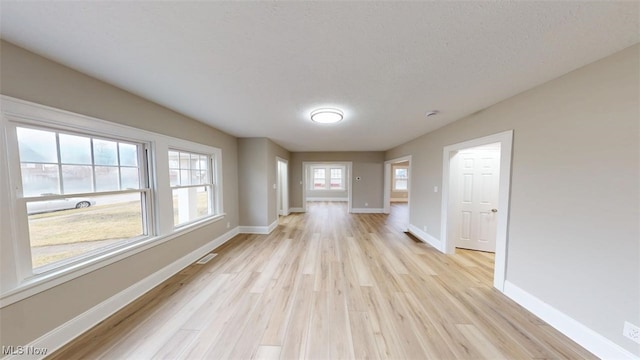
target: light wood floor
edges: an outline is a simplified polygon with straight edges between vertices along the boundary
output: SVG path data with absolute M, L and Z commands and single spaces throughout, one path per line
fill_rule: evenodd
M 460 250 L 454 255 L 444 255 L 400 232 L 397 218 L 380 214 L 347 215 L 344 203 L 312 203 L 305 214 L 295 214 L 281 219 L 280 226 L 270 235 L 240 235 L 216 251 L 219 255 L 206 265 L 192 265 L 54 354 L 54 359 L 223 359 L 277 358 L 342 359 L 356 358 L 437 359 L 574 359 L 595 357 L 492 288 L 493 254 Z

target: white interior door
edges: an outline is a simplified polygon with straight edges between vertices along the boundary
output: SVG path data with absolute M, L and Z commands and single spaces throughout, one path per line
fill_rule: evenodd
M 289 211 L 288 206 L 288 164 L 286 161 L 278 160 L 278 187 L 277 202 L 278 214 L 284 216 L 288 215 Z
M 455 156 L 456 160 L 451 165 L 457 167 L 456 186 L 456 200 L 455 243 L 457 247 L 491 252 L 495 252 L 497 216 L 498 208 L 500 152 L 500 144 L 493 144 L 482 147 L 462 150 Z

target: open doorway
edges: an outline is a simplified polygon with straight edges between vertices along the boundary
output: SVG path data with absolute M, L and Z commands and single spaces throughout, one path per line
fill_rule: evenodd
M 352 162 L 330 162 L 321 161 L 317 162 L 303 162 L 303 212 L 307 211 L 308 204 L 328 202 L 345 203 L 347 206 L 347 212 L 351 214 L 352 208 L 352 185 L 351 180 L 352 166 Z
M 276 213 L 280 216 L 285 216 L 289 215 L 288 185 L 288 161 L 284 159 L 277 157 L 277 167 L 276 171 L 277 175 L 277 202 L 276 200 L 277 206 Z
M 484 251 L 495 252 L 493 284 L 499 291 L 504 291 L 506 263 L 512 144 L 513 130 L 448 146 L 443 149 L 443 168 L 441 230 L 442 252 L 453 254 L 457 246 L 463 248 L 470 248 Z
M 384 171 L 385 175 L 384 182 L 384 213 L 389 215 L 389 221 L 399 228 L 400 231 L 407 231 L 410 223 L 410 192 L 411 180 L 411 155 L 386 161 Z

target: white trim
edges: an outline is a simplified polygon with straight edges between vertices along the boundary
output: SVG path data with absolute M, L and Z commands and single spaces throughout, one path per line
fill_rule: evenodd
M 513 139 L 513 130 L 509 130 L 503 132 L 451 145 L 445 146 L 443 150 L 442 200 L 441 209 L 441 230 L 442 252 L 450 254 L 454 253 L 455 247 L 454 241 L 449 241 L 448 236 L 449 201 L 450 161 L 451 157 L 458 151 L 464 149 L 498 142 L 501 143 L 500 158 L 500 177 L 497 221 L 496 244 L 494 272 L 494 279 L 493 284 L 495 288 L 502 292 L 504 291 L 504 283 L 506 278 L 507 246 L 509 211 L 510 185 L 511 173 L 511 159 Z
M 408 198 L 392 198 L 391 197 L 390 202 L 408 202 Z
M 351 208 L 351 213 L 357 214 L 360 213 L 366 214 L 377 213 L 384 213 L 384 209 L 382 208 L 353 208 L 352 210 Z
M 443 252 L 442 249 L 442 242 L 438 239 L 421 230 L 417 227 L 415 225 L 409 224 L 408 229 L 409 232 L 420 240 L 424 242 L 433 247 L 439 251 Z
M 145 239 L 141 241 L 125 244 L 120 248 L 90 258 L 67 267 L 56 269 L 48 273 L 41 274 L 30 279 L 24 281 L 17 287 L 10 290 L 3 294 L 0 300 L 0 309 L 7 306 L 76 278 L 104 267 L 141 252 L 169 241 L 186 233 L 224 219 L 226 214 L 220 214 L 213 218 L 209 218 L 200 222 L 194 223 L 171 234 L 164 236 Z
M 309 202 L 320 202 L 324 201 L 337 202 L 348 202 L 348 198 L 344 197 L 307 197 L 306 201 Z
M 31 342 L 28 346 L 36 348 L 46 348 L 49 355 L 121 309 L 199 259 L 206 254 L 230 240 L 240 232 L 235 228 L 193 251 L 140 281 L 97 305 Z M 30 357 L 20 356 L 8 356 L 2 359 L 23 359 L 28 358 L 39 359 L 45 357 L 35 356 Z
M 604 359 L 640 359 L 630 352 L 601 335 L 557 309 L 548 304 L 509 281 L 505 281 L 504 294 L 583 347 L 598 357 Z
M 271 233 L 278 225 L 278 219 L 277 219 L 268 226 L 239 226 L 239 232 L 242 234 L 261 234 L 266 235 Z
M 288 179 L 289 169 L 288 160 L 280 157 L 276 155 L 276 181 L 277 185 L 276 196 L 276 219 L 279 215 L 281 216 L 285 216 L 289 215 L 289 188 Z M 286 173 L 284 177 L 281 177 L 281 163 L 284 166 Z
M 293 207 L 289 209 L 289 212 L 292 213 L 303 213 L 306 211 L 303 208 L 299 207 Z
M 276 219 L 275 221 L 270 224 L 267 230 L 268 230 L 268 234 L 269 234 L 274 230 L 276 229 L 279 223 L 279 219 Z

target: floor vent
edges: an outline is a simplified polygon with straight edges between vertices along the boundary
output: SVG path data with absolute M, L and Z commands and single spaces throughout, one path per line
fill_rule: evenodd
M 215 257 L 216 255 L 217 257 L 217 253 L 211 253 L 209 254 L 208 254 L 197 261 L 196 264 L 205 264 Z

